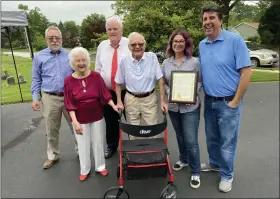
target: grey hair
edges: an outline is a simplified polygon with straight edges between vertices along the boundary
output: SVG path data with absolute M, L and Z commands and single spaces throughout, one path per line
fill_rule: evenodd
M 142 37 L 143 40 L 146 45 L 146 41 L 143 35 L 137 32 L 133 32 L 129 34 L 128 39 L 129 45 L 131 42 L 131 40 L 133 36 L 138 36 Z
M 47 34 L 49 30 L 57 30 L 59 33 L 61 37 L 62 35 L 62 34 L 59 28 L 55 26 L 52 26 L 48 27 L 45 31 L 45 38 L 47 38 Z
M 106 19 L 105 27 L 107 32 L 108 27 L 108 23 L 111 21 L 116 21 L 119 25 L 121 30 L 123 30 L 123 25 L 121 19 L 117 16 L 112 16 Z
M 74 65 L 75 61 L 75 56 L 79 55 L 83 55 L 85 56 L 88 68 L 90 68 L 90 56 L 88 51 L 86 51 L 88 50 L 82 47 L 76 47 L 74 48 L 70 51 L 68 56 L 70 61 L 70 65 L 73 70 L 77 70 L 76 69 Z

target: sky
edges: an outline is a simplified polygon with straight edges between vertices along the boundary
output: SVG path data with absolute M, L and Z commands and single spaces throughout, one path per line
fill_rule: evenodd
M 54 22 L 59 23 L 60 19 L 62 22 L 66 21 L 74 21 L 80 25 L 83 19 L 88 15 L 93 13 L 102 14 L 108 17 L 114 15 L 114 11 L 110 8 L 114 1 L 1 1 L 2 5 L 1 6 L 1 10 L 6 11 L 11 11 L 18 10 L 18 5 L 21 4 L 28 5 L 29 9 L 33 9 L 37 6 L 50 22 Z M 257 1 L 246 1 L 247 4 L 253 4 Z
M 80 25 L 83 19 L 88 15 L 93 13 L 102 14 L 106 17 L 110 17 L 110 16 L 114 15 L 114 11 L 111 9 L 111 5 L 115 1 L 1 1 L 1 11 L 16 11 L 19 4 L 27 5 L 29 9 L 33 9 L 36 7 L 40 8 L 42 14 L 44 14 L 49 21 L 58 23 L 61 19 L 62 22 L 67 21 L 74 21 Z

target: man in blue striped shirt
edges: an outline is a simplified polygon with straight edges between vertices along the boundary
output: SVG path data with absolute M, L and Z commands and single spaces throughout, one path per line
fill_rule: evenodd
M 68 51 L 62 47 L 62 36 L 61 32 L 57 27 L 51 26 L 45 32 L 46 41 L 48 48 L 44 49 L 36 54 L 34 57 L 32 67 L 32 80 L 31 89 L 33 101 L 32 104 L 32 109 L 36 111 L 40 111 L 40 103 L 42 103 L 43 115 L 46 123 L 47 143 L 47 152 L 48 160 L 44 163 L 43 168 L 47 169 L 53 166 L 57 161 L 59 157 L 59 149 L 58 145 L 59 141 L 59 131 L 61 124 L 62 113 L 63 114 L 70 127 L 72 133 L 74 138 L 73 129 L 69 119 L 69 115 L 65 109 L 64 104 L 64 78 L 72 73 L 72 70 L 69 64 L 68 55 Z M 75 148 L 77 153 L 76 139 L 74 137 L 75 143 Z

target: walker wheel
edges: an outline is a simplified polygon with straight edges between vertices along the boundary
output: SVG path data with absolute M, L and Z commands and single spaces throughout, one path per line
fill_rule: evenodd
M 102 198 L 107 199 L 130 199 L 130 197 L 128 193 L 125 189 L 117 187 L 113 187 L 109 189 L 108 189 L 104 195 L 104 197 Z
M 173 184 L 169 184 L 162 190 L 161 195 L 161 199 L 176 199 L 177 197 L 177 189 L 175 185 Z

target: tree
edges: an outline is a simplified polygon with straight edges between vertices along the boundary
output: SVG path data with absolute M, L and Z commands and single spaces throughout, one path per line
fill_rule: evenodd
M 187 30 L 190 34 L 194 40 L 195 46 L 198 46 L 198 42 L 204 37 L 200 27 L 202 26 L 201 19 L 201 6 L 203 6 L 204 2 L 195 0 L 189 0 L 187 4 L 185 1 L 129 1 L 121 0 L 116 2 L 111 6 L 115 10 L 115 14 L 120 15 L 123 20 L 124 26 L 124 36 L 126 36 L 130 33 L 135 31 L 139 32 L 143 34 L 146 40 L 147 44 L 147 51 L 165 51 L 169 36 L 171 35 L 172 31 L 176 29 L 183 28 Z
M 271 6 L 273 1 L 276 1 L 274 0 L 259 0 L 257 3 L 259 10 L 258 8 L 259 12 L 257 14 L 257 20 L 258 22 L 265 13 L 267 9 Z
M 75 22 L 73 21 L 65 21 L 63 25 L 64 30 L 63 35 L 63 41 L 64 47 L 72 48 L 78 46 L 79 42 L 79 29 Z
M 30 10 L 29 9 L 27 5 L 19 4 L 18 7 L 18 9 L 26 11 Z
M 38 7 L 34 7 L 36 8 L 30 10 L 28 14 L 28 20 L 30 28 L 30 30 L 32 37 L 35 37 L 37 31 L 38 32 L 44 37 L 45 37 L 45 31 L 48 27 L 49 26 L 49 22 L 47 18 L 43 15 Z
M 228 28 L 229 14 L 232 9 L 239 3 L 242 1 L 240 0 L 233 0 L 235 1 L 229 0 L 213 0 L 221 7 L 221 11 L 224 17 L 223 19 L 223 23 L 225 28 Z
M 266 44 L 266 45 L 278 47 L 280 54 L 280 11 L 279 13 L 280 7 L 280 2 L 278 1 L 274 1 L 271 5 L 266 11 L 265 13 L 261 18 L 259 24 L 258 33 L 259 33 L 262 44 Z
M 95 34 L 100 34 L 106 32 L 105 23 L 105 16 L 94 13 L 95 14 L 88 15 L 82 22 L 80 30 L 81 30 L 80 37 L 80 41 L 83 47 L 88 48 L 86 49 L 92 48 L 98 44 L 94 42 L 94 39 L 96 39 L 99 37 Z

